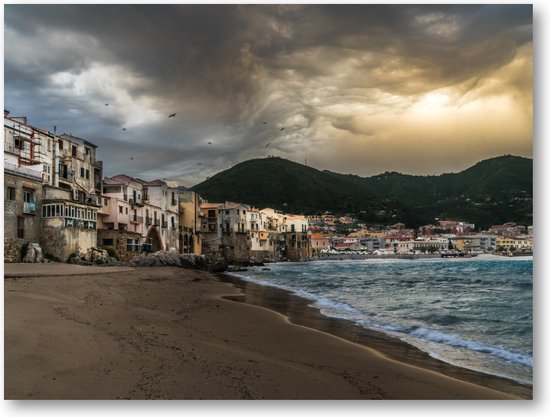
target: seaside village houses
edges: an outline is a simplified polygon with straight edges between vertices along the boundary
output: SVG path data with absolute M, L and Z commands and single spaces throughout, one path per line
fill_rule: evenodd
M 311 259 L 311 248 L 308 236 L 308 220 L 303 216 L 286 215 L 270 208 L 260 210 L 244 204 L 228 202 L 222 203 L 210 203 L 204 202 L 200 207 L 200 231 L 202 238 L 202 252 L 206 254 L 220 253 L 227 259 L 237 262 L 246 262 L 251 259 L 257 262 L 291 261 L 305 261 Z
M 55 260 L 65 261 L 75 255 L 84 256 L 97 248 L 104 249 L 120 260 L 126 261 L 139 254 L 164 250 L 174 250 L 181 253 L 223 256 L 228 262 L 269 261 L 305 261 L 311 258 L 311 247 L 308 235 L 308 221 L 305 217 L 286 214 L 268 208 L 260 210 L 240 203 L 213 204 L 202 200 L 196 193 L 182 187 L 176 188 L 161 180 L 147 181 L 122 174 L 103 179 L 103 163 L 96 160 L 96 145 L 84 139 L 68 134 L 57 135 L 55 127 L 53 133 L 30 125 L 25 117 L 14 117 L 4 110 L 4 261 L 8 262 L 33 261 L 25 257 L 28 246 L 37 243 L 45 256 Z
M 95 159 L 96 146 L 85 140 L 66 134 L 58 136 L 54 133 L 31 126 L 24 117 L 10 117 L 9 112 L 4 111 L 4 262 L 16 262 L 21 260 L 24 247 L 30 243 L 38 243 L 44 252 L 56 258 L 64 260 L 72 253 L 82 253 L 97 245 L 97 213 L 100 206 L 98 194 L 101 190 L 102 162 Z

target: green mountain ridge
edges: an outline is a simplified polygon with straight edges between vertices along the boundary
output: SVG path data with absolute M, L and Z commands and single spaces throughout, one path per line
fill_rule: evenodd
M 310 214 L 330 211 L 339 214 L 352 214 L 367 222 L 384 224 L 402 222 L 411 226 L 433 223 L 435 218 L 471 221 L 482 227 L 512 221 L 522 224 L 532 224 L 532 159 L 509 155 L 505 155 L 481 161 L 464 171 L 433 176 L 417 176 L 392 172 L 367 177 L 323 171 L 284 159 L 275 157 L 245 161 L 192 187 L 202 196 L 210 201 L 236 201 L 259 207 L 270 207 L 284 211 Z

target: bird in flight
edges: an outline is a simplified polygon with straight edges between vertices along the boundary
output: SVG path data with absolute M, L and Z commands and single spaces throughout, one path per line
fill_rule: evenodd
M 106 103 L 105 106 L 109 106 L 109 103 Z
M 265 148 L 269 147 L 270 143 L 267 143 L 265 146 Z
M 124 127 L 121 129 L 124 131 L 126 131 L 126 128 Z
M 207 143 L 210 145 L 212 145 L 212 142 L 210 141 Z
M 261 122 L 264 124 L 267 124 L 267 122 L 265 121 Z
M 129 158 L 132 160 L 135 158 L 131 157 Z
M 279 130 L 282 131 L 286 128 L 283 127 Z
M 176 113 L 173 113 L 169 115 L 168 118 L 175 117 L 176 115 Z

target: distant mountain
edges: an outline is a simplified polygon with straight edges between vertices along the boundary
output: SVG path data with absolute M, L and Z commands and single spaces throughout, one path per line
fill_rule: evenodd
M 400 221 L 412 226 L 433 223 L 436 217 L 443 219 L 468 220 L 484 227 L 492 224 L 513 221 L 523 224 L 532 224 L 532 159 L 506 155 L 482 161 L 461 172 L 430 176 L 416 176 L 390 172 L 366 178 L 319 170 L 280 158 L 253 159 L 239 164 L 193 187 L 197 192 L 210 201 L 238 201 L 258 207 L 271 207 L 290 212 L 314 213 L 328 211 L 343 214 L 354 214 L 369 223 L 394 223 Z

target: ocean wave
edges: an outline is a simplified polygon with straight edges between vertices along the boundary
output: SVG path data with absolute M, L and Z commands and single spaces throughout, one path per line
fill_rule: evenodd
M 532 356 L 519 352 L 514 352 L 504 348 L 480 342 L 468 341 L 456 335 L 443 333 L 438 331 L 418 327 L 416 328 L 412 328 L 407 333 L 410 335 L 420 339 L 443 344 L 451 346 L 464 348 L 472 351 L 489 354 L 509 362 L 523 365 L 532 368 L 533 364 L 533 360 Z

